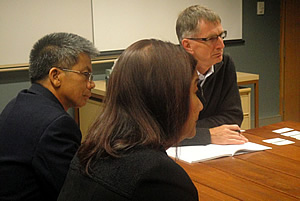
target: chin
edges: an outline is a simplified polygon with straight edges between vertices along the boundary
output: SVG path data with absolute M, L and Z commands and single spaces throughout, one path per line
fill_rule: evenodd
M 218 57 L 218 63 L 222 61 L 223 59 L 223 55 L 222 55 Z
M 81 106 L 78 107 L 82 107 L 85 106 L 87 102 L 85 102 L 79 105 Z
M 84 101 L 80 103 L 75 106 L 74 108 L 80 108 L 86 105 L 86 103 L 88 102 Z

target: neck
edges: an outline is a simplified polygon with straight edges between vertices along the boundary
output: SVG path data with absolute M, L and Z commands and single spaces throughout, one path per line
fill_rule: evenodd
M 59 95 L 57 88 L 54 86 L 53 85 L 50 81 L 49 79 L 45 79 L 47 80 L 42 80 L 38 82 L 36 83 L 38 83 L 49 90 L 58 100 L 60 102 L 66 112 L 69 108 L 69 107 L 65 105 Z
M 205 75 L 211 67 L 212 66 L 203 66 L 197 65 L 197 68 L 198 72 L 202 74 L 203 75 Z

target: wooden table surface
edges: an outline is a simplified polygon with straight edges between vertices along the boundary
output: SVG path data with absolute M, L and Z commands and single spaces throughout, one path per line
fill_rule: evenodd
M 259 128 L 247 130 L 244 134 L 250 141 L 271 147 L 273 148 L 268 150 L 244 154 L 232 157 L 226 157 L 199 163 L 191 164 L 176 160 L 176 162 L 184 168 L 194 182 L 199 194 L 199 200 L 227 200 L 249 200 L 253 201 L 257 200 L 261 201 L 272 200 L 300 200 L 300 141 L 294 138 L 283 136 L 272 131 L 279 128 L 288 127 L 300 131 L 300 122 L 281 122 Z M 264 139 L 276 138 L 278 137 L 286 139 L 296 142 L 293 144 L 279 146 L 263 142 Z

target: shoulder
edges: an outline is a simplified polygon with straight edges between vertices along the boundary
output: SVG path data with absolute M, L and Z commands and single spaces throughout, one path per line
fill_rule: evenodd
M 218 63 L 214 65 L 215 71 L 215 76 L 221 77 L 225 77 L 228 78 L 228 76 L 233 78 L 236 77 L 236 72 L 235 65 L 232 59 L 229 55 L 225 54 L 224 53 L 222 62 Z
M 167 174 L 173 174 L 170 172 L 181 174 L 179 175 L 185 174 L 184 170 L 171 159 L 164 150 L 158 150 L 147 148 L 138 148 L 128 154 L 116 160 L 110 160 L 113 162 L 110 164 L 122 165 L 124 173 L 126 172 L 127 175 L 131 175 L 132 180 L 131 181 L 134 186 L 134 183 L 139 181 L 141 178 L 153 175 L 160 176 L 164 177 Z
M 125 197 L 131 200 L 155 201 L 182 200 L 180 201 L 189 200 L 196 200 L 197 196 L 197 191 L 190 179 L 183 169 L 167 156 L 166 152 L 162 150 L 156 150 L 144 148 L 138 148 L 126 155 L 119 158 L 106 158 L 98 160 L 92 169 L 90 180 L 90 185 L 95 185 L 102 188 L 108 189 L 115 194 Z M 77 157 L 74 157 L 70 169 L 74 172 L 80 173 L 83 170 L 79 162 Z M 192 197 L 196 199 L 185 199 Z
M 8 128 L 12 126 L 17 127 L 23 127 L 23 129 L 14 131 L 17 133 L 23 133 L 27 132 L 31 136 L 35 136 L 35 138 L 43 134 L 46 130 L 49 131 L 49 130 L 54 131 L 50 128 L 56 127 L 62 130 L 67 128 L 72 131 L 76 130 L 80 131 L 76 123 L 72 117 L 66 112 L 60 104 L 55 98 L 53 94 L 46 89 L 41 86 L 37 85 L 38 90 L 33 86 L 28 90 L 22 90 L 5 108 L 3 114 L 1 114 L 1 122 L 6 122 L 5 128 Z M 46 93 L 47 95 L 42 94 Z
M 231 71 L 235 71 L 235 65 L 233 60 L 231 56 L 227 54 L 224 54 L 223 57 L 223 65 L 226 69 Z
M 157 153 L 153 152 L 149 152 L 150 156 L 155 156 L 156 157 L 151 159 L 153 160 L 148 162 L 149 166 L 145 168 L 140 177 L 134 191 L 133 196 L 133 200 L 161 201 L 178 200 L 183 201 L 187 200 L 191 201 L 194 200 L 198 200 L 198 196 L 196 188 L 187 174 L 183 169 L 170 158 L 166 154 L 165 152 Z
M 150 150 L 147 157 L 143 158 L 141 162 L 145 164 L 144 170 L 141 176 L 142 178 L 146 178 L 148 179 L 152 177 L 156 179 L 160 178 L 164 178 L 167 180 L 173 180 L 173 181 L 185 179 L 189 181 L 190 180 L 188 175 L 187 174 L 174 160 L 169 157 L 165 151 L 162 151 Z
M 37 103 L 37 108 L 33 109 L 33 119 L 36 119 L 30 124 L 37 127 L 37 132 L 40 136 L 38 144 L 38 147 L 44 151 L 46 147 L 48 148 L 56 144 L 58 150 L 66 149 L 66 147 L 69 147 L 68 150 L 73 150 L 72 152 L 77 149 L 80 144 L 81 138 L 81 132 L 77 124 L 73 118 L 63 109 L 59 105 L 48 100 L 45 100 L 47 102 L 42 102 Z
M 22 110 L 25 110 L 35 118 L 39 119 L 38 121 L 46 124 L 59 122 L 60 121 L 66 121 L 67 123 L 76 122 L 72 118 L 64 109 L 56 97 L 46 88 L 38 84 L 33 83 L 31 87 L 27 90 L 24 90 L 20 92 L 16 99 L 16 104 L 24 106 Z
M 223 61 L 225 61 L 232 60 L 231 56 L 227 54 L 223 54 Z
M 167 154 L 165 150 L 159 150 L 144 148 L 136 150 L 133 153 L 128 156 L 127 156 L 129 161 L 137 163 L 139 165 L 140 173 L 142 174 L 151 173 L 154 169 L 158 169 L 162 168 L 166 170 L 167 169 L 171 169 L 175 171 L 182 171 L 183 169 L 172 160 Z

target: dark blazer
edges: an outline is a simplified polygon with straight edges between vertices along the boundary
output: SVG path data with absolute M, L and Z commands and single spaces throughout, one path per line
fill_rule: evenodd
M 37 84 L 32 84 L 31 89 L 22 91 L 5 107 L 0 116 L 0 201 L 9 200 L 34 200 L 45 201 L 56 200 L 69 168 L 69 165 L 80 144 L 81 138 L 81 133 L 76 123 L 69 114 L 65 111 L 60 103 L 52 93 L 47 89 Z
M 204 83 L 202 87 L 198 83 L 198 92 L 197 94 L 203 104 L 204 108 L 199 114 L 199 118 L 197 123 L 197 127 L 196 136 L 192 139 L 183 140 L 182 145 L 205 144 L 211 143 L 211 138 L 209 128 L 220 126 L 224 124 L 237 124 L 240 126 L 243 120 L 243 114 L 237 81 L 235 66 L 230 56 L 226 55 L 223 55 L 223 61 L 214 65 L 214 73 L 207 78 Z
M 81 166 L 77 157 L 75 156 L 71 164 L 69 172 L 61 192 L 57 201 L 130 201 L 198 201 L 198 195 L 197 190 L 186 172 L 170 158 L 169 158 L 164 150 L 154 150 L 146 148 L 136 148 L 125 156 L 118 158 L 107 158 L 98 160 L 92 169 L 91 176 L 86 176 L 83 172 L 84 170 Z

